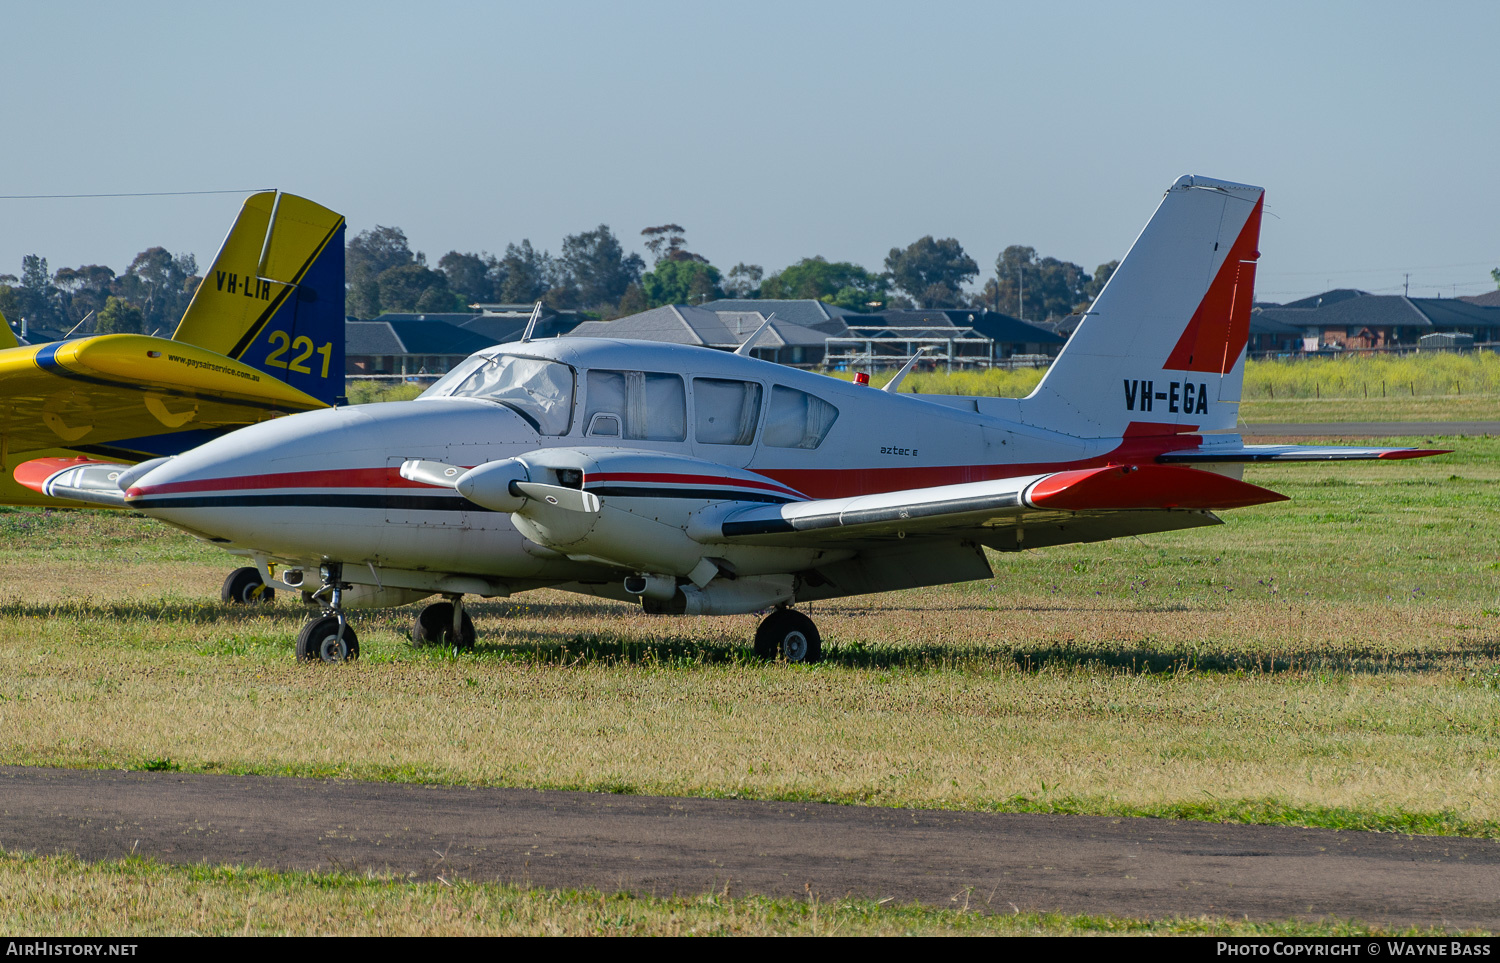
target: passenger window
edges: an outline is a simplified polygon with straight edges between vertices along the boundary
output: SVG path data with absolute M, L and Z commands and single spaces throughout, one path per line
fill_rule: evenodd
M 686 401 L 683 380 L 677 375 L 632 371 L 590 370 L 586 378 L 587 395 L 585 419 L 590 434 L 620 436 L 631 440 L 682 441 L 686 439 Z
M 762 387 L 757 383 L 721 379 L 695 378 L 693 382 L 695 423 L 695 440 L 701 444 L 748 445 L 753 443 L 755 430 L 760 414 Z
M 819 446 L 838 417 L 838 411 L 834 406 L 805 392 L 778 385 L 772 388 L 768 414 L 762 440 L 766 447 L 812 449 Z

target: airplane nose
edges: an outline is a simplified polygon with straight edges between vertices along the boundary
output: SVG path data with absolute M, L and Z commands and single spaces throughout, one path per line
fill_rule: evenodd
M 135 478 L 126 491 L 126 505 L 218 541 L 278 554 L 292 551 L 334 554 L 342 536 L 360 529 L 368 540 L 377 540 L 385 526 L 387 502 L 393 491 L 414 486 L 399 475 L 400 464 L 407 458 L 447 459 L 452 438 L 465 439 L 468 452 L 458 457 L 471 465 L 496 457 L 490 448 L 499 443 L 509 456 L 536 445 L 536 431 L 508 409 L 472 401 L 441 399 L 345 407 L 298 414 L 243 428 L 156 465 Z

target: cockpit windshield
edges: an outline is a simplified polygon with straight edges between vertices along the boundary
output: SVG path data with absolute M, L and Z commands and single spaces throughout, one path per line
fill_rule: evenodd
M 501 354 L 492 356 L 473 356 L 458 365 L 422 393 L 421 398 L 476 398 L 503 404 L 525 417 L 541 435 L 564 435 L 570 429 L 575 379 L 573 369 L 564 364 L 540 359 Z

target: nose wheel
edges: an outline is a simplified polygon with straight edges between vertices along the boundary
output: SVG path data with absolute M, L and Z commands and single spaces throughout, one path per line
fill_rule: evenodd
M 341 565 L 337 563 L 325 563 L 321 569 L 323 586 L 311 597 L 324 605 L 323 614 L 305 624 L 296 639 L 296 656 L 299 661 L 340 663 L 357 659 L 359 654 L 358 638 L 353 628 L 347 622 L 341 606 L 342 590 L 349 586 L 341 581 Z
M 799 612 L 785 608 L 779 608 L 766 617 L 757 628 L 754 644 L 755 655 L 767 660 L 783 659 L 793 663 L 816 663 L 822 659 L 820 634 L 811 619 Z

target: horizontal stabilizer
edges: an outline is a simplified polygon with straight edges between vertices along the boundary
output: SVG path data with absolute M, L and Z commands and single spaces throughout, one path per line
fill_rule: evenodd
M 1162 509 L 1229 509 L 1286 500 L 1288 496 L 1223 475 L 1189 468 L 1128 465 L 1060 472 L 1046 477 L 1026 492 L 1026 503 L 1036 508 L 1075 511 L 1120 511 Z
M 1215 445 L 1166 453 L 1158 457 L 1157 461 L 1164 464 L 1225 464 L 1265 462 L 1304 462 L 1418 458 L 1449 453 L 1453 450 L 1435 449 L 1340 446 L 1265 445 Z
M 114 507 L 124 507 L 125 496 L 118 483 L 120 476 L 132 466 L 123 464 L 103 462 L 81 458 L 42 458 L 23 463 L 14 470 L 14 478 L 20 484 L 47 497 L 61 498 Z

